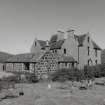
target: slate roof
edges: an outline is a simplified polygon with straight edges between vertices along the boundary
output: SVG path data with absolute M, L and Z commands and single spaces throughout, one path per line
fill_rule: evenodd
M 55 36 L 54 34 L 50 40 L 50 44 L 49 42 L 50 46 L 50 48 L 51 50 L 56 49 L 60 49 L 62 46 L 65 40 L 66 39 L 64 39 L 57 41 L 57 34 L 55 34 Z M 84 35 L 81 35 L 77 36 L 79 35 L 74 35 L 76 41 L 77 40 L 79 44 L 79 46 L 83 46 L 83 43 L 87 34 L 82 34 Z M 40 45 L 41 45 L 42 49 L 45 49 L 46 45 L 46 41 L 40 40 L 38 40 Z M 92 42 L 95 50 L 96 49 L 101 50 L 101 49 L 92 39 Z
M 56 42 L 58 37 L 56 33 L 54 36 L 53 34 L 50 40 L 50 43 L 52 43 Z
M 40 59 L 46 52 L 42 52 L 38 53 L 30 53 L 18 54 L 13 56 L 6 60 L 4 61 L 7 63 L 28 63 L 26 62 L 31 63 L 35 63 L 39 61 Z M 56 57 L 58 62 L 76 62 L 74 58 L 71 56 L 62 55 L 58 54 L 55 54 L 55 58 Z
M 50 48 L 51 50 L 56 49 L 60 49 L 62 46 L 65 40 L 65 39 L 61 40 L 60 40 L 54 43 L 52 43 L 50 44 Z
M 65 40 L 66 39 L 61 39 L 63 40 L 56 41 L 56 40 L 52 42 L 54 43 L 50 43 L 50 48 L 51 50 L 56 49 L 60 49 L 62 46 Z M 79 36 L 75 35 L 74 34 L 75 40 L 79 41 L 78 42 L 80 47 L 81 46 L 83 45 L 83 42 L 86 36 L 86 34 L 84 34 Z M 52 39 L 56 39 L 56 36 L 58 35 L 53 35 Z
M 85 39 L 86 35 L 85 33 L 84 35 L 76 36 L 78 39 L 77 38 L 79 45 L 79 46 L 83 46 L 83 43 Z
M 38 60 L 39 58 L 40 57 L 42 53 L 41 52 L 39 53 L 30 53 L 18 54 L 13 56 L 5 61 L 6 62 L 18 63 L 27 62 L 37 62 L 37 58 Z
M 6 62 L 5 61 L 5 60 L 13 56 L 14 55 L 4 52 L 0 52 L 0 63 Z
M 25 53 L 23 54 L 19 54 L 15 55 L 5 61 L 8 62 L 15 62 L 13 63 L 17 62 L 15 63 L 27 62 L 31 62 L 29 61 L 33 58 L 34 54 L 32 53 Z
M 83 43 L 85 39 L 86 35 L 85 33 L 84 35 L 76 36 L 75 34 L 75 36 L 78 40 L 79 46 L 83 46 Z M 94 49 L 102 50 L 101 49 L 93 40 L 92 40 L 93 45 Z
M 95 49 L 102 50 L 94 41 L 92 41 L 94 48 Z
M 39 43 L 43 50 L 44 48 L 45 50 L 46 45 L 46 41 L 40 40 L 38 40 Z
M 40 52 L 35 54 L 34 53 L 33 59 L 32 57 L 31 62 L 38 62 L 38 60 L 46 53 L 44 52 Z

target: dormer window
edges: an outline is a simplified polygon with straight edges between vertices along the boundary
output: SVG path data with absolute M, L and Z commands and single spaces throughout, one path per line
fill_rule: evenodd
M 35 41 L 35 46 L 37 46 L 37 43 Z
M 90 41 L 90 37 L 87 38 L 89 44 Z
M 66 49 L 64 49 L 64 54 L 66 54 Z

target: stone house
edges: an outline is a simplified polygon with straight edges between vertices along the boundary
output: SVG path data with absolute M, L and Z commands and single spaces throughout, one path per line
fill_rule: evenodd
M 88 33 L 81 35 L 75 35 L 74 30 L 69 30 L 66 32 L 58 31 L 57 34 L 53 35 L 49 41 L 50 47 L 50 51 L 51 49 L 52 53 L 56 53 L 61 55 L 63 54 L 67 56 L 72 56 L 75 60 L 76 61 L 78 62 L 78 65 L 77 65 L 79 69 L 83 69 L 85 65 L 94 65 L 101 64 L 101 48 L 95 43 L 91 37 L 90 33 Z M 47 41 L 43 41 L 35 39 L 31 48 L 31 52 L 34 53 L 38 52 L 43 51 L 45 50 L 46 42 Z M 67 38 L 64 37 L 66 34 Z
M 53 35 L 52 36 L 49 41 L 46 41 L 35 39 L 31 47 L 31 49 L 30 53 L 19 54 L 15 55 L 0 53 L 0 68 L 1 70 L 5 70 L 9 72 L 28 73 L 33 73 L 39 78 L 40 78 L 44 75 L 49 75 L 49 74 L 54 72 L 59 69 L 66 68 L 70 69 L 72 68 L 76 68 L 83 69 L 85 65 L 94 65 L 101 64 L 101 48 L 95 43 L 91 37 L 92 36 L 88 33 L 81 35 L 75 35 L 74 30 L 69 30 L 66 32 L 58 31 L 57 34 Z M 65 39 L 65 35 L 67 36 Z
M 18 54 L 13 56 L 5 61 L 6 67 L 6 71 L 11 72 L 17 72 L 22 74 L 31 73 L 29 74 L 33 73 L 39 78 L 40 78 L 44 75 L 48 75 L 54 72 L 58 69 L 63 68 L 70 68 L 74 67 L 72 68 L 76 67 L 77 62 L 75 61 L 73 57 L 69 56 L 69 57 L 64 55 L 60 55 L 53 53 L 49 50 L 45 50 L 47 51 L 41 51 L 37 53 L 30 53 Z

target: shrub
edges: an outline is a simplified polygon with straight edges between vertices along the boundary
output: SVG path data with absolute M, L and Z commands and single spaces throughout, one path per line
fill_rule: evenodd
M 105 77 L 105 67 L 102 63 L 101 65 L 97 65 L 99 66 L 100 74 L 101 77 Z
M 98 78 L 101 77 L 105 76 L 105 70 L 103 66 L 104 65 L 98 64 L 100 65 L 90 66 L 85 66 L 84 69 L 84 74 L 86 79 Z
M 54 74 L 53 72 L 52 79 L 54 81 L 59 81 L 63 82 L 67 80 L 76 81 L 74 80 L 79 81 L 82 79 L 83 79 L 83 72 L 77 69 L 68 69 L 64 68 L 66 69 L 61 69 L 57 70 Z
M 94 66 L 85 66 L 84 69 L 84 75 L 85 79 L 90 79 L 94 78 L 95 69 Z
M 26 75 L 26 79 L 28 82 L 32 82 L 33 83 L 38 82 L 38 80 L 36 76 L 34 75 L 36 74 L 28 74 L 30 75 Z
M 76 68 L 72 69 L 66 69 L 68 68 L 62 69 L 57 70 L 54 74 L 53 72 L 52 79 L 54 81 L 62 81 L 63 82 L 67 80 L 76 81 L 74 80 L 79 81 L 87 79 L 93 79 L 97 77 L 101 77 L 105 76 L 105 70 L 103 65 L 99 64 L 100 65 L 90 66 L 85 66 L 83 70 L 80 70 Z
M 68 80 L 68 73 L 69 73 L 67 69 L 60 69 L 58 70 L 52 74 L 52 81 L 61 81 L 62 82 L 66 80 L 67 78 Z

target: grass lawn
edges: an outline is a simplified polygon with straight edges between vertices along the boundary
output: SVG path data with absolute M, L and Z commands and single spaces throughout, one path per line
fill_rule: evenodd
M 22 84 L 24 85 L 18 84 L 16 86 L 16 90 L 13 91 L 17 91 L 18 94 L 18 90 L 19 92 L 21 85 L 23 88 L 24 92 L 24 96 L 20 96 L 16 98 L 2 99 L 4 100 L 0 101 L 0 105 L 105 105 L 105 86 L 100 86 L 96 85 L 95 88 L 86 90 L 80 90 L 76 87 L 73 88 L 73 93 L 70 93 L 70 88 L 66 88 L 64 89 L 58 88 L 62 85 L 59 83 L 54 82 L 56 83 L 51 83 L 53 88 L 49 89 L 48 90 L 47 83 L 43 83 L 29 84 Z

